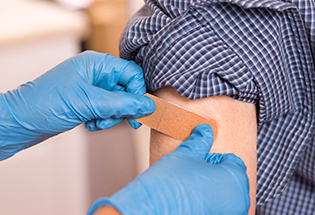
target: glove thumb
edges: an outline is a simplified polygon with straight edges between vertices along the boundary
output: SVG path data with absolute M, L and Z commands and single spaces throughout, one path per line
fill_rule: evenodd
M 198 156 L 198 157 L 202 157 L 204 159 L 209 152 L 212 146 L 213 140 L 213 132 L 211 126 L 204 124 L 205 125 L 200 125 L 195 128 L 192 133 L 187 140 L 182 143 L 176 150 L 177 151 L 183 151 L 190 154 L 192 152 Z

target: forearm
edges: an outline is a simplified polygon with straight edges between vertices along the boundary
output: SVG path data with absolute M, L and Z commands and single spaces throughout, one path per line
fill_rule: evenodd
M 93 215 L 121 215 L 121 214 L 116 208 L 108 206 L 105 206 L 96 211 Z
M 26 126 L 24 122 L 20 121 L 14 114 L 8 105 L 7 100 L 5 94 L 0 93 L 0 161 L 4 160 L 12 156 L 17 152 L 21 150 L 29 147 L 47 138 L 47 135 L 44 134 L 37 131 L 32 130 L 31 126 Z M 7 92 L 6 95 L 11 94 L 11 92 Z
M 256 157 L 256 138 L 257 133 L 256 114 L 256 108 L 254 104 L 242 102 L 225 96 L 218 96 L 195 100 L 189 100 L 181 96 L 171 87 L 165 87 L 155 92 L 157 96 L 165 99 L 187 108 L 205 117 L 215 119 L 218 123 L 218 135 L 210 152 L 227 153 L 233 153 L 242 159 L 247 167 L 247 173 L 250 183 L 250 188 L 251 206 L 249 214 L 255 214 L 256 186 L 256 168 L 257 164 Z M 152 164 L 164 155 L 164 154 L 172 152 L 181 142 L 156 131 L 152 130 L 151 134 L 150 153 L 150 163 Z

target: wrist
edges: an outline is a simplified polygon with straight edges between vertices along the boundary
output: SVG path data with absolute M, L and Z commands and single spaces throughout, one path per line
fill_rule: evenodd
M 114 208 L 117 212 L 118 210 L 119 214 L 124 214 L 120 212 L 117 206 L 114 202 L 111 201 L 109 197 L 104 197 L 96 200 L 89 209 L 87 213 L 87 215 L 102 215 L 104 208 Z
M 19 131 L 21 126 L 18 124 L 11 109 L 10 108 L 6 99 L 5 94 L 1 93 L 0 96 L 0 134 L 1 132 L 0 139 L 0 161 L 8 158 L 12 156 L 18 151 L 24 149 L 24 145 L 18 144 L 17 138 L 21 141 L 23 140 L 17 136 L 16 131 Z
M 115 208 L 111 206 L 103 206 L 94 213 L 92 214 L 95 215 L 121 215 L 121 213 Z
M 120 213 L 126 215 L 133 214 L 142 215 L 151 214 L 153 215 L 157 213 L 152 203 L 152 196 L 148 195 L 148 191 L 140 184 L 138 179 L 136 179 L 122 189 L 117 192 L 110 197 L 101 198 L 95 201 L 88 211 L 88 215 L 92 215 L 101 208 L 105 206 L 110 206 L 116 208 Z
M 9 104 L 7 99 L 6 94 L 0 93 L 0 134 L 1 132 L 0 139 L 0 161 L 8 158 L 12 156 L 19 151 L 29 147 L 45 139 L 42 134 L 38 134 L 38 132 L 33 132 L 25 127 L 16 117 Z

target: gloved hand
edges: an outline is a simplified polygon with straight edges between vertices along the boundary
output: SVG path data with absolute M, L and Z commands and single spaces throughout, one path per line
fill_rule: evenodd
M 250 203 L 249 192 L 249 184 L 245 165 L 241 159 L 232 154 L 208 154 L 212 145 L 213 137 L 212 128 L 208 125 L 202 125 L 195 128 L 191 136 L 184 142 L 172 153 L 166 155 L 155 163 L 149 169 L 139 176 L 128 185 L 109 198 L 102 198 L 98 200 L 93 204 L 88 212 L 88 215 L 92 214 L 103 206 L 107 205 L 115 207 L 124 215 L 131 214 L 139 215 L 144 214 L 170 214 L 179 215 L 184 214 L 239 215 L 244 215 L 248 213 Z
M 131 119 L 150 114 L 155 110 L 155 105 L 153 101 L 147 97 L 142 95 L 146 92 L 142 69 L 134 63 L 105 54 L 89 51 L 87 51 L 65 61 L 52 69 L 35 80 L 22 85 L 15 90 L 0 95 L 0 160 L 7 158 L 19 151 L 42 141 L 52 136 L 71 129 L 86 121 L 86 128 L 92 131 L 109 128 L 119 123 L 125 118 L 129 118 L 131 125 L 136 129 L 140 124 Z

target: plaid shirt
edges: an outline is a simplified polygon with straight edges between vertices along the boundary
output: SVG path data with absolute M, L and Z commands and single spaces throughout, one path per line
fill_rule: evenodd
M 218 95 L 226 95 L 242 101 L 254 103 L 259 107 L 257 151 L 258 155 L 257 188 L 257 214 L 315 214 L 315 159 L 314 128 L 315 86 L 313 56 L 315 52 L 315 21 L 314 2 L 310 0 L 287 0 L 286 2 L 273 0 L 161 0 L 146 0 L 146 5 L 130 19 L 123 32 L 120 43 L 120 53 L 122 58 L 133 60 L 143 67 L 148 90 L 152 91 L 167 85 L 174 87 L 178 93 L 190 99 L 196 99 Z

